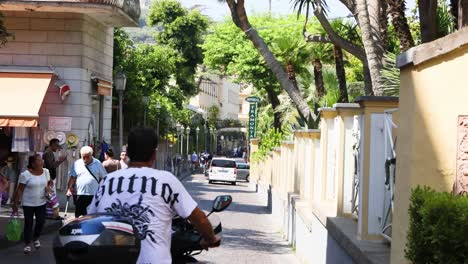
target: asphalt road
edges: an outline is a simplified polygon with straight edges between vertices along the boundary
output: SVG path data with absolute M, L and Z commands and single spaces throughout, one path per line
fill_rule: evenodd
M 203 210 L 210 211 L 213 199 L 218 195 L 227 194 L 233 196 L 233 202 L 230 207 L 223 212 L 217 213 L 223 224 L 222 245 L 218 248 L 206 251 L 196 257 L 201 263 L 279 263 L 285 263 L 292 264 L 299 263 L 294 256 L 291 248 L 281 239 L 280 234 L 273 226 L 271 217 L 266 208 L 266 199 L 255 192 L 255 185 L 251 183 L 240 182 L 235 186 L 224 184 L 209 184 L 204 175 L 194 175 L 183 179 L 184 184 Z M 6 249 L 0 250 L 0 263 L 32 263 L 36 264 L 43 263 L 54 263 L 52 249 L 52 241 L 55 233 L 42 236 L 41 240 L 42 246 L 40 250 L 33 250 L 32 254 L 25 256 L 22 251 L 24 245 L 20 245 Z

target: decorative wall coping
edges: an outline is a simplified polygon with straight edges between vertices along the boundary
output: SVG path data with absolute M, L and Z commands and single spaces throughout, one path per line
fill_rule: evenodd
M 449 53 L 462 47 L 468 44 L 468 27 L 464 27 L 464 28 L 442 38 L 437 39 L 437 40 L 416 46 L 401 54 L 397 56 L 396 65 L 397 67 L 402 68 L 412 65 L 416 66 L 430 60 Z
M 343 109 L 353 109 L 360 108 L 360 105 L 357 103 L 337 103 L 333 105 L 333 108 L 338 109 L 336 110 Z
M 355 99 L 356 104 L 357 103 L 368 102 L 399 102 L 399 97 L 387 96 L 360 96 Z
M 51 12 L 65 12 L 84 13 L 89 14 L 99 21 L 103 21 L 110 26 L 118 26 L 122 25 L 129 26 L 137 26 L 141 12 L 139 0 L 57 0 L 6 0 L 1 2 L 0 6 L 0 10 L 22 11 Z

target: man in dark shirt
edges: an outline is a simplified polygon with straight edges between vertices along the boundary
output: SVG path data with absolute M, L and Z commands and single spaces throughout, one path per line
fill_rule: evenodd
M 59 141 L 57 138 L 53 138 L 55 139 L 50 140 L 49 146 L 43 155 L 44 165 L 44 167 L 48 169 L 50 173 L 51 180 L 55 180 L 57 175 L 56 172 L 56 168 L 67 159 L 66 155 L 62 157 L 57 161 L 55 159 L 54 152 L 55 152 L 60 148 Z

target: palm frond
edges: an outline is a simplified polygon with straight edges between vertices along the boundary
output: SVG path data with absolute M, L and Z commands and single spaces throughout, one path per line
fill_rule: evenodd
M 396 64 L 396 54 L 388 52 L 384 57 L 384 66 L 381 72 L 382 76 L 381 75 L 381 80 L 383 87 L 385 95 L 390 96 L 399 96 L 400 84 L 400 71 Z

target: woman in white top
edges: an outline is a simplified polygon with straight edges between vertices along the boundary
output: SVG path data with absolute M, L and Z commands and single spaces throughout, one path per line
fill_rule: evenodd
M 22 173 L 19 178 L 19 183 L 13 205 L 13 211 L 18 212 L 18 202 L 21 198 L 24 216 L 24 231 L 23 235 L 25 244 L 24 253 L 27 254 L 31 252 L 31 241 L 33 241 L 34 247 L 38 250 L 40 247 L 39 238 L 45 222 L 46 214 L 46 192 L 49 192 L 51 184 L 49 171 L 43 167 L 44 162 L 40 155 L 36 155 L 30 156 L 28 160 L 28 169 Z M 35 222 L 34 233 L 33 230 L 33 222 L 34 215 L 36 220 Z

